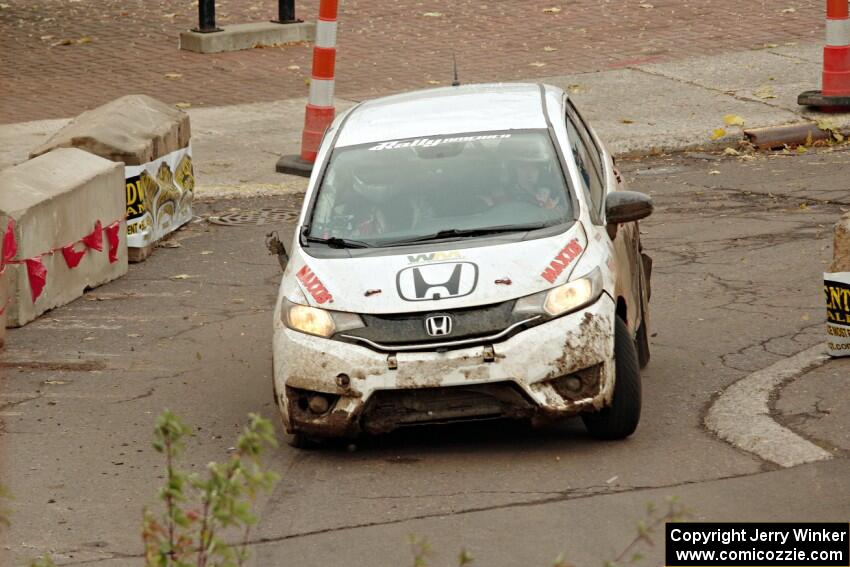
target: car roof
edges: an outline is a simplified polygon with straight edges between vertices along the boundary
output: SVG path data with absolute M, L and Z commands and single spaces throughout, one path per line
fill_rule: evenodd
M 424 136 L 505 130 L 546 128 L 547 124 L 544 116 L 540 84 L 495 83 L 491 84 L 475 84 L 415 91 L 371 100 L 358 105 L 346 118 L 336 142 L 337 147 Z

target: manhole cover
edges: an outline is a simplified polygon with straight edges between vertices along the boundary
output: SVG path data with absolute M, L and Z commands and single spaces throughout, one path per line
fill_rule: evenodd
M 256 210 L 230 212 L 225 214 L 209 217 L 209 221 L 214 224 L 223 226 L 252 225 L 261 226 L 296 222 L 300 213 L 298 209 L 278 208 L 263 208 Z

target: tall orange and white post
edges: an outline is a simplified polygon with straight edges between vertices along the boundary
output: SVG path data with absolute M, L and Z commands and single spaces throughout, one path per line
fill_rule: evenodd
M 813 106 L 825 109 L 837 109 L 850 106 L 850 12 L 848 8 L 849 0 L 827 0 L 826 33 L 826 44 L 824 48 L 822 84 L 822 91 L 807 91 L 799 95 L 798 104 L 806 106 Z
M 311 173 L 324 132 L 332 122 L 335 115 L 334 100 L 334 77 L 336 49 L 338 6 L 339 0 L 320 0 L 319 13 L 313 55 L 310 86 L 301 143 L 301 151 L 299 155 L 285 155 L 278 160 L 275 171 L 308 177 Z

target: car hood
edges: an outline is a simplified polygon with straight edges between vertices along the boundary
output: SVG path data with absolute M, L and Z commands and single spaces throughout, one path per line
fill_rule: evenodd
M 350 258 L 316 258 L 305 254 L 299 247 L 287 266 L 282 284 L 281 294 L 292 301 L 338 311 L 373 314 L 403 313 L 453 309 L 497 303 L 536 293 L 566 282 L 587 247 L 587 235 L 579 221 L 566 231 L 554 236 L 525 241 L 516 241 L 466 248 L 457 248 L 458 242 L 446 242 L 444 248 L 430 251 Z

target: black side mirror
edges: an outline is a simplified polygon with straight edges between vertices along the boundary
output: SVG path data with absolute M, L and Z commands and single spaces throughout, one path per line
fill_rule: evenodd
M 266 246 L 271 255 L 276 255 L 280 264 L 282 270 L 285 270 L 289 260 L 289 256 L 284 245 L 280 240 L 276 231 L 266 234 Z
M 605 201 L 606 211 L 606 220 L 609 225 L 615 225 L 637 221 L 647 217 L 653 212 L 654 206 L 651 198 L 643 193 L 628 191 L 617 191 L 608 194 Z

